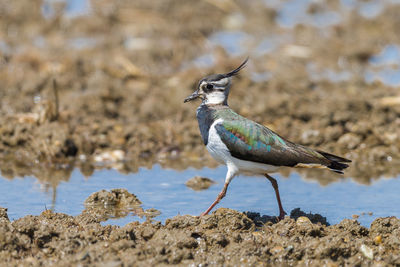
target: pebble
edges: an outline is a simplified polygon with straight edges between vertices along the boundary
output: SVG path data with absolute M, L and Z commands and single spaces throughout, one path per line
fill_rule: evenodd
M 312 223 L 309 218 L 304 216 L 299 216 L 301 217 L 297 218 L 296 223 L 297 225 L 302 226 L 312 224 Z
M 270 252 L 273 254 L 276 254 L 284 250 L 285 249 L 281 246 L 276 246 L 272 248 L 271 248 Z
M 125 156 L 125 152 L 121 150 L 116 150 L 112 151 L 107 151 L 99 154 L 94 157 L 94 161 L 97 162 L 114 162 L 121 161 L 123 160 Z
M 374 255 L 373 254 L 373 250 L 371 248 L 364 244 L 362 244 L 360 248 L 361 253 L 367 258 L 371 260 L 373 260 Z
M 382 243 L 382 236 L 380 235 L 376 236 L 374 239 L 374 243 L 377 245 Z
M 345 134 L 339 138 L 338 143 L 348 149 L 353 149 L 357 147 L 361 142 L 362 141 L 361 137 L 355 134 L 351 133 L 347 133 Z
M 185 184 L 186 186 L 191 188 L 192 189 L 197 191 L 199 190 L 203 190 L 207 189 L 212 185 L 216 183 L 216 182 L 209 178 L 197 176 L 195 176 L 187 181 Z

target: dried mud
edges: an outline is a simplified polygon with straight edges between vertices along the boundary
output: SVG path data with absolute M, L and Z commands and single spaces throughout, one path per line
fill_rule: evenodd
M 300 217 L 295 220 L 288 217 L 278 223 L 267 222 L 258 227 L 247 215 L 233 210 L 220 208 L 212 214 L 200 218 L 191 216 L 177 216 L 167 220 L 165 225 L 149 220 L 143 223 L 133 222 L 122 227 L 116 226 L 102 226 L 95 217 L 84 213 L 75 217 L 64 214 L 47 211 L 38 216 L 27 216 L 12 222 L 8 220 L 6 213 L 2 210 L 0 220 L 0 262 L 9 266 L 47 266 L 51 265 L 64 266 L 78 265 L 85 266 L 100 264 L 108 266 L 148 266 L 172 264 L 187 265 L 263 266 L 276 265 L 339 266 L 343 265 L 354 266 L 366 265 L 383 266 L 400 264 L 400 257 L 398 253 L 400 244 L 400 220 L 393 217 L 376 219 L 368 229 L 360 225 L 356 220 L 345 219 L 337 225 L 327 226 L 320 223 L 314 224 L 306 217 Z

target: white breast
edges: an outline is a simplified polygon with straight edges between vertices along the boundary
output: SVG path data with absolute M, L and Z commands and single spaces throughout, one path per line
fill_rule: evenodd
M 228 165 L 228 167 L 235 169 L 237 173 L 241 173 L 253 175 L 263 174 L 278 171 L 279 167 L 271 165 L 243 160 L 235 158 L 231 155 L 227 146 L 223 143 L 216 130 L 215 125 L 223 122 L 223 119 L 218 119 L 211 125 L 208 138 L 207 149 L 213 158 L 218 162 L 222 164 Z
M 215 125 L 223 122 L 223 119 L 218 119 L 210 126 L 208 138 L 207 149 L 213 158 L 219 163 L 227 165 L 227 162 L 231 161 L 232 157 L 230 154 L 228 149 L 219 136 L 215 128 Z

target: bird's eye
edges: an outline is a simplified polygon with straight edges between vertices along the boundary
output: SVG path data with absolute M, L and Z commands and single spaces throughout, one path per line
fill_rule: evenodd
M 206 88 L 209 90 L 213 89 L 214 86 L 212 84 L 208 84 L 207 83 Z

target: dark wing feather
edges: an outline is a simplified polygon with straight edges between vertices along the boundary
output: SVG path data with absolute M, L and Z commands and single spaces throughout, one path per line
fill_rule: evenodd
M 215 128 L 221 139 L 227 147 L 233 157 L 244 160 L 251 161 L 278 166 L 286 166 L 293 167 L 300 163 L 305 164 L 320 164 L 339 171 L 346 167 L 346 164 L 341 165 L 340 161 L 347 161 L 346 159 L 340 158 L 330 154 L 322 152 L 322 153 L 300 145 L 298 145 L 284 139 L 266 127 L 241 117 L 241 119 L 224 121 L 216 125 Z

